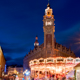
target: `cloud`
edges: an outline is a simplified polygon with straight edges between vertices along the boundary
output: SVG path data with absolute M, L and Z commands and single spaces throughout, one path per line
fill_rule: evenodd
M 79 31 L 80 33 L 80 22 L 75 25 L 73 26 L 72 24 L 72 28 L 70 25 L 70 28 L 61 32 L 57 33 L 56 36 L 57 40 L 62 43 L 62 42 L 68 41 L 66 40 L 71 40 L 74 36 L 75 38 L 75 36 Z M 64 40 L 65 40 L 66 41 L 64 41 Z
M 8 66 L 9 65 L 13 65 L 17 64 L 18 65 L 22 65 L 23 63 L 23 58 L 25 57 L 18 57 L 20 58 L 13 59 L 6 62 Z
M 0 35 L 0 44 L 3 50 L 5 57 L 8 60 L 7 63 L 10 64 L 14 63 L 12 64 L 18 63 L 15 61 L 21 61 L 23 60 L 19 57 L 24 57 L 24 55 L 25 55 L 29 52 L 30 48 L 33 49 L 34 45 L 35 37 L 37 34 L 39 38 L 39 42 L 41 45 L 44 41 L 43 32 L 43 21 L 42 23 L 44 12 L 45 12 L 45 8 L 47 8 L 47 5 L 48 1 L 42 0 L 41 1 L 37 0 L 36 1 L 32 0 L 27 0 L 29 1 L 23 0 L 11 0 L 5 1 L 7 0 L 1 0 L 0 3 Z M 80 11 L 76 4 L 80 4 L 71 0 L 58 0 L 52 1 L 54 0 L 50 1 L 51 8 L 52 8 L 54 12 L 53 11 L 55 18 L 56 26 L 56 32 L 55 34 L 57 42 L 61 44 L 69 46 L 70 42 L 71 44 L 75 43 L 74 39 L 75 37 L 77 32 L 79 32 L 79 25 L 80 27 L 79 21 L 80 19 L 79 15 Z M 75 7 L 74 5 L 75 3 Z M 74 25 L 75 24 L 77 25 Z
M 12 60 L 12 58 L 6 55 L 5 58 L 6 61 L 8 61 Z
M 80 42 L 80 22 L 76 24 L 68 29 L 63 31 L 56 34 L 57 42 L 69 48 L 70 46 L 73 52 L 74 51 L 75 54 L 76 52 L 76 56 L 80 56 L 79 54 L 80 50 L 80 44 L 76 44 L 74 43 Z

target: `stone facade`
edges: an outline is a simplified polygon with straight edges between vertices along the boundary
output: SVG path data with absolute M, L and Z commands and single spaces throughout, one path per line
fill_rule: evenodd
M 69 57 L 75 57 L 75 54 L 72 52 L 74 51 L 72 51 L 64 46 L 63 46 L 60 44 L 56 42 L 54 37 L 55 35 L 54 34 L 55 30 L 54 21 L 55 21 L 52 9 L 51 9 L 49 4 L 48 4 L 46 9 L 45 10 L 45 15 L 43 17 L 43 23 L 44 37 L 44 43 L 36 47 L 32 50 L 30 50 L 30 51 L 24 58 L 23 62 L 23 66 L 24 70 L 28 68 L 29 68 L 29 61 L 34 59 L 43 58 L 52 57 L 56 56 Z
M 42 58 L 46 58 L 46 52 L 45 54 L 44 44 L 42 44 L 39 46 L 35 49 L 35 48 L 28 53 L 24 58 L 23 62 L 23 66 L 24 70 L 28 68 L 29 68 L 29 61 L 35 59 Z M 64 46 L 61 45 L 55 42 L 54 54 L 56 54 L 52 56 L 54 57 L 55 56 L 59 57 L 57 56 L 68 57 L 75 57 L 75 54 L 73 53 L 74 52 Z M 49 55 L 48 55 L 49 57 L 51 56 Z
M 4 73 L 6 61 L 5 60 L 1 47 L 0 48 L 0 78 L 2 78 L 2 73 Z

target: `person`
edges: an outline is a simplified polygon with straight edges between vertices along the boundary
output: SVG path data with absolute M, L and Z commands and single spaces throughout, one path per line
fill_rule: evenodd
M 31 79 L 34 80 L 34 78 Z
M 51 78 L 51 80 L 54 80 L 54 75 L 52 75 Z
M 32 80 L 32 77 L 30 75 L 30 80 Z
M 66 80 L 66 77 L 63 77 L 62 80 Z
M 49 79 L 46 75 L 44 80 L 49 80 Z
M 57 78 L 57 80 L 60 80 L 60 78 Z

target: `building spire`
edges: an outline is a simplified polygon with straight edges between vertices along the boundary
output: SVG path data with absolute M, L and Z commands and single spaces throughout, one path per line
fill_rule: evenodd
M 48 0 L 48 4 L 50 1 L 51 0 Z
M 49 4 L 49 0 L 48 0 L 48 2 Z
M 34 46 L 36 49 L 39 45 L 38 40 L 38 37 L 36 35 Z
M 49 0 L 48 1 L 48 3 L 47 7 L 50 7 Z

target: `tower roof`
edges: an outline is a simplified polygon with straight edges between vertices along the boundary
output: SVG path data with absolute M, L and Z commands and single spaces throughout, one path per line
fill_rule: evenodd
M 50 7 L 50 4 L 48 3 L 47 7 Z
M 52 8 L 51 8 L 49 3 L 48 2 L 47 8 L 45 10 L 45 15 L 49 17 L 51 17 L 52 13 L 53 13 Z
M 36 36 L 35 41 L 35 43 L 38 43 L 38 36 Z
M 39 46 L 38 39 L 38 37 L 36 36 L 34 45 L 35 47 Z

